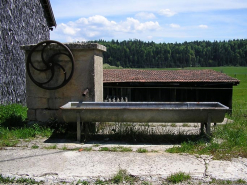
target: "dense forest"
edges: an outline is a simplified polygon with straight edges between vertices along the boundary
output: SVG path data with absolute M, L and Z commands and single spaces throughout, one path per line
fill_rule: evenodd
M 179 68 L 188 67 L 203 67 L 226 66 L 247 66 L 247 39 L 240 39 L 242 40 L 217 41 L 212 42 L 208 41 L 198 41 L 179 43 L 165 43 L 145 42 L 138 40 L 133 40 L 123 41 L 119 42 L 118 40 L 106 41 L 103 40 L 93 41 L 101 44 L 107 47 L 107 52 L 104 53 L 104 63 L 115 66 L 121 66 L 125 68 L 164 68 L 181 67 Z

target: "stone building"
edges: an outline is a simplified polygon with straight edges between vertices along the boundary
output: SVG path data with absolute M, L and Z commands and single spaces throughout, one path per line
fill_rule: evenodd
M 20 45 L 36 44 L 42 41 L 50 39 L 50 31 L 56 24 L 52 9 L 49 0 L 1 0 L 0 3 L 0 104 L 19 103 L 26 104 L 25 79 L 25 58 L 24 51 L 20 49 Z

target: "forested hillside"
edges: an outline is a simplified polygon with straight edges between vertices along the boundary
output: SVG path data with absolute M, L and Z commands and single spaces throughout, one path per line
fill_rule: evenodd
M 104 63 L 116 66 L 121 66 L 125 68 L 151 68 L 188 67 L 204 67 L 227 66 L 247 66 L 247 39 L 241 40 L 220 41 L 222 42 L 214 41 L 215 42 L 206 41 L 199 41 L 179 43 L 165 43 L 145 42 L 138 40 L 118 41 L 113 40 L 109 42 L 104 40 L 94 41 L 99 43 L 107 47 L 107 52 L 104 53 Z

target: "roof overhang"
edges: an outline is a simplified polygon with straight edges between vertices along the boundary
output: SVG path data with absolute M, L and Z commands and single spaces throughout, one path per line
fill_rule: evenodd
M 217 85 L 215 84 L 228 85 L 238 85 L 240 81 L 227 75 L 223 73 L 212 70 L 205 69 L 203 70 L 145 70 L 139 69 L 141 70 L 133 69 L 104 69 L 103 82 L 108 84 L 119 83 L 123 84 L 124 83 L 143 83 L 141 84 L 150 83 L 158 83 L 163 84 L 161 83 L 172 84 L 177 83 L 184 84 L 210 84 Z
M 50 2 L 50 0 L 41 0 L 41 3 L 43 7 L 45 14 L 45 16 L 47 20 L 48 25 L 50 30 L 53 30 L 53 26 L 55 27 L 57 26 L 55 18 L 53 12 Z

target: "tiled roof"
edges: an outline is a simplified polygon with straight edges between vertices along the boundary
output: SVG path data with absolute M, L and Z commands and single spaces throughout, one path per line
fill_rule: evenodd
M 103 81 L 104 83 L 119 82 L 225 82 L 237 84 L 239 83 L 239 79 L 233 78 L 223 73 L 212 70 L 207 70 L 209 69 L 203 70 L 148 70 L 128 69 L 104 69 Z

